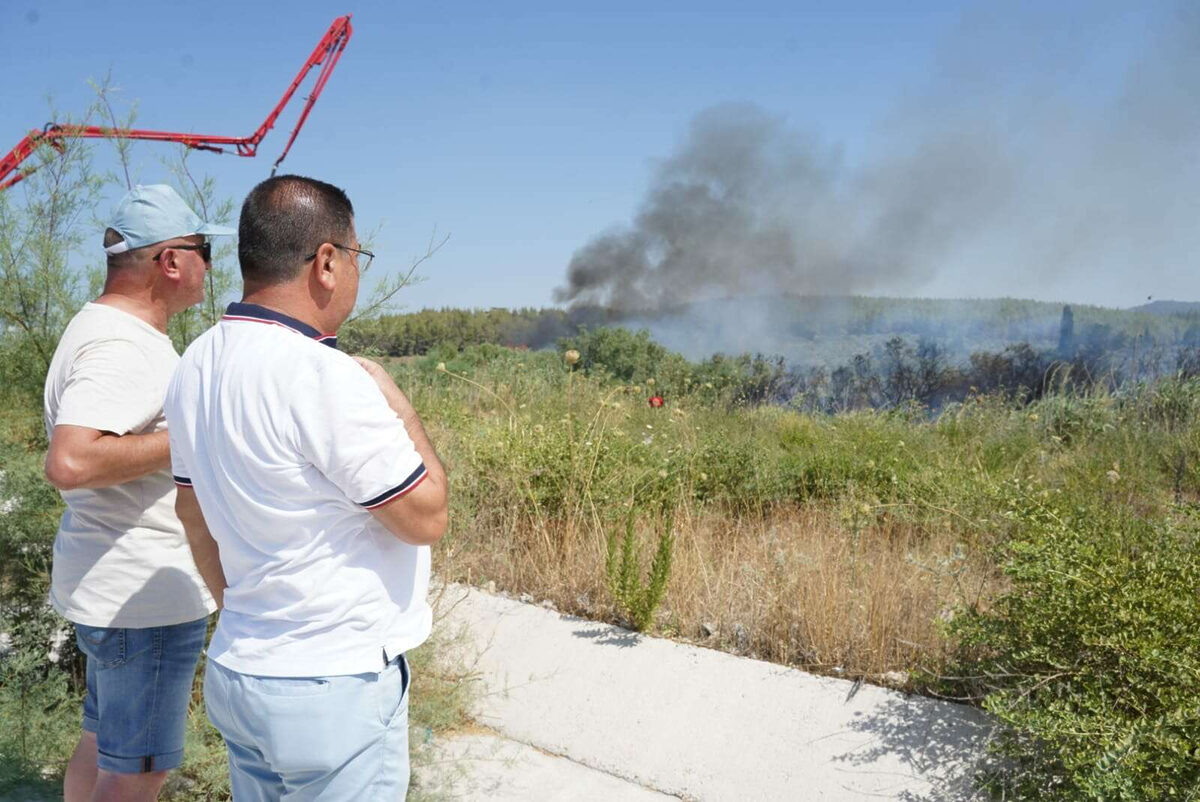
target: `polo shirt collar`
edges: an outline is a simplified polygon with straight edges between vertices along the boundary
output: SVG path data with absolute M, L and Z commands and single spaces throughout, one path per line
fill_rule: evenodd
M 259 305 L 242 302 L 234 302 L 229 304 L 222 320 L 243 321 L 282 326 L 336 349 L 337 345 L 337 334 L 325 334 L 310 325 L 277 311 Z

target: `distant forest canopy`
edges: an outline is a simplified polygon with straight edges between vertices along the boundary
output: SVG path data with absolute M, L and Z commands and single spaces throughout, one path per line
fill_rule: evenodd
M 706 388 L 733 404 L 785 403 L 808 409 L 831 411 L 861 408 L 896 408 L 916 403 L 933 410 L 982 392 L 1028 402 L 1050 393 L 1155 381 L 1167 376 L 1200 376 L 1200 304 L 1159 303 L 1126 310 L 1009 299 L 956 300 L 786 296 L 704 302 L 651 315 L 618 316 L 602 308 L 489 310 L 431 309 L 356 323 L 340 334 L 349 350 L 379 355 L 408 356 L 436 353 L 442 359 L 467 350 L 478 356 L 492 346 L 574 349 L 582 354 L 580 369 L 635 383 L 654 378 L 663 394 L 676 395 Z
M 834 367 L 861 353 L 880 350 L 888 340 L 898 336 L 915 344 L 922 339 L 936 343 L 950 360 L 965 361 L 974 353 L 1022 343 L 1070 359 L 1078 352 L 1160 351 L 1162 359 L 1172 361 L 1179 349 L 1200 347 L 1200 303 L 1161 301 L 1126 310 L 1013 299 L 956 300 L 828 296 L 783 296 L 713 300 L 642 315 L 620 315 L 600 307 L 493 309 L 430 309 L 358 322 L 345 331 L 342 338 L 350 348 L 391 356 L 419 355 L 444 344 L 460 348 L 487 343 L 513 347 L 544 348 L 584 330 L 610 326 L 648 330 L 655 341 L 696 361 L 715 354 L 757 353 L 781 357 L 792 367 Z

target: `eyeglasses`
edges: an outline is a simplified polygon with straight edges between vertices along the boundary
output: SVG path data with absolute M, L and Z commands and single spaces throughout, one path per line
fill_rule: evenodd
M 165 250 L 171 249 L 188 250 L 198 251 L 205 263 L 211 263 L 212 259 L 212 247 L 211 242 L 206 241 L 202 244 L 198 245 L 173 245 L 163 249 L 153 256 L 153 261 L 158 261 Z
M 362 249 L 349 247 L 335 242 L 329 242 L 335 247 L 356 254 L 356 265 L 360 272 L 366 271 L 375 256 L 373 252 Z M 315 251 L 304 259 L 305 262 L 313 260 L 317 254 Z M 357 256 L 366 256 L 366 263 L 358 264 Z

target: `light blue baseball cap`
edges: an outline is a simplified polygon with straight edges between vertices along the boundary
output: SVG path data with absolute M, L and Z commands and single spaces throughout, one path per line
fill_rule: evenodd
M 191 235 L 226 236 L 236 233 L 234 228 L 206 223 L 193 211 L 172 187 L 164 184 L 136 186 L 120 200 L 110 226 L 123 237 L 122 241 L 105 248 L 107 254 L 113 255 L 167 240 Z

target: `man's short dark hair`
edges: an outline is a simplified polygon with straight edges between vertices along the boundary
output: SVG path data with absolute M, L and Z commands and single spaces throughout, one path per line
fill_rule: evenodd
M 125 251 L 118 254 L 106 254 L 106 267 L 110 270 L 118 269 L 134 263 L 137 259 L 137 255 L 135 251 Z M 124 237 L 113 228 L 107 228 L 104 233 L 103 242 L 104 249 L 124 241 Z
M 238 231 L 238 254 L 243 280 L 247 285 L 262 286 L 286 282 L 298 276 L 304 267 L 304 259 L 325 242 L 345 243 L 353 223 L 353 207 L 345 192 L 330 184 L 304 176 L 284 175 L 270 178 L 260 183 L 249 193 L 241 209 Z

